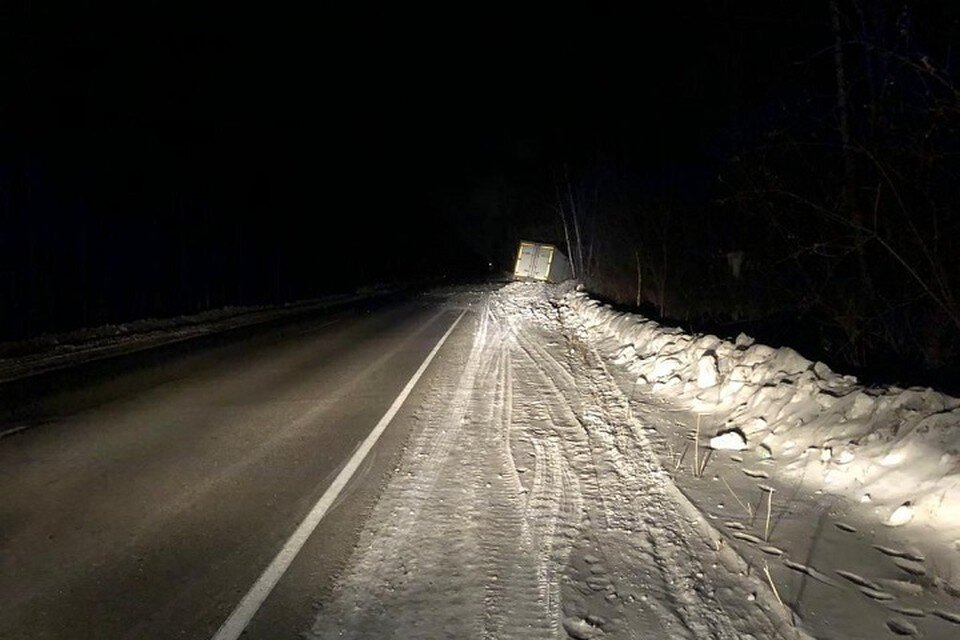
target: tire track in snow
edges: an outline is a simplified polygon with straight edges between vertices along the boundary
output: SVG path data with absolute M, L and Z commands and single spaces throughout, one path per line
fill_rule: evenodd
M 582 393 L 568 372 L 574 369 L 563 366 L 553 355 L 529 341 L 524 341 L 528 347 L 524 350 L 530 362 L 546 383 L 550 385 L 559 397 L 575 394 L 574 400 L 550 405 L 568 407 L 572 419 L 578 423 L 586 437 L 584 444 L 588 455 L 574 453 L 573 458 L 578 459 L 585 468 L 584 473 L 596 488 L 592 495 L 593 508 L 587 508 L 592 514 L 591 520 L 601 524 L 600 529 L 608 531 L 617 529 L 632 533 L 635 528 L 643 528 L 640 524 L 624 528 L 622 520 L 636 513 L 636 509 L 626 507 L 621 503 L 614 505 L 612 501 L 626 493 L 636 495 L 645 488 L 634 486 L 631 465 L 614 459 L 610 464 L 613 474 L 601 472 L 607 457 L 617 450 L 605 430 L 601 407 L 588 407 L 582 401 Z M 687 625 L 674 609 L 655 606 L 652 617 L 648 615 L 642 626 L 671 629 L 671 637 L 677 637 L 675 626 L 684 627 L 683 637 L 694 638 Z M 645 566 L 655 560 L 654 553 L 647 547 L 643 547 L 630 559 L 616 552 L 620 545 L 612 545 L 615 557 L 619 557 L 618 565 Z M 642 589 L 648 590 L 652 588 L 662 594 L 670 594 L 669 579 L 662 571 L 656 586 L 648 584 L 651 577 L 648 573 Z M 581 589 L 582 595 L 592 595 L 594 588 L 588 584 L 588 589 Z M 579 405 L 581 412 L 578 416 L 572 408 Z M 662 596 L 653 602 L 663 601 Z
M 422 407 L 424 426 L 377 504 L 348 571 L 341 578 L 313 628 L 314 637 L 434 638 L 438 637 L 561 638 L 559 581 L 564 544 L 556 540 L 561 518 L 568 517 L 571 509 L 564 501 L 570 490 L 564 487 L 564 458 L 556 441 L 543 448 L 536 460 L 536 481 L 525 496 L 511 445 L 527 433 L 514 422 L 515 343 L 504 335 L 501 321 L 486 307 L 479 315 L 474 342 L 460 377 L 442 385 L 430 407 Z
M 384 638 L 430 637 L 437 630 L 473 617 L 476 621 L 478 608 L 460 601 L 470 599 L 468 593 L 482 594 L 482 585 L 465 583 L 456 595 L 442 589 L 430 595 L 429 604 L 445 615 L 432 621 L 433 630 L 420 628 L 421 609 L 427 606 L 423 587 L 432 587 L 437 580 L 456 578 L 456 572 L 480 571 L 479 535 L 475 531 L 476 488 L 471 478 L 464 478 L 459 472 L 463 467 L 454 445 L 461 437 L 473 388 L 482 365 L 483 346 L 489 327 L 489 318 L 485 310 L 478 318 L 474 341 L 461 373 L 453 385 L 438 384 L 430 394 L 430 407 L 443 407 L 442 421 L 426 410 L 423 430 L 408 449 L 397 473 L 386 488 L 371 517 L 371 525 L 363 533 L 350 570 L 340 580 L 335 589 L 333 601 L 326 604 L 312 631 L 313 637 Z M 438 575 L 437 570 L 449 568 L 453 574 Z M 449 509 L 450 504 L 465 505 L 460 509 Z M 480 635 L 478 624 L 470 635 Z M 451 550 L 457 557 L 456 563 L 450 556 Z
M 541 541 L 540 574 L 547 605 L 559 622 L 561 600 L 560 577 L 564 571 L 583 518 L 584 504 L 580 479 L 569 462 L 576 458 L 582 445 L 582 436 L 572 413 L 557 420 L 552 411 L 555 407 L 564 405 L 563 397 L 551 378 L 545 375 L 528 350 L 521 348 L 523 362 L 519 368 L 518 383 L 522 382 L 526 389 L 535 389 L 537 393 L 524 394 L 533 400 L 524 406 L 526 414 L 522 420 L 534 449 L 536 468 L 533 485 L 535 489 L 543 487 L 542 491 L 533 493 L 528 509 L 531 513 L 530 520 L 544 525 L 540 533 Z M 532 507 L 541 507 L 538 511 Z
M 611 530 L 631 534 L 638 530 L 645 534 L 609 546 L 612 554 L 624 556 L 623 550 L 632 548 L 638 557 L 652 559 L 657 568 L 654 616 L 661 618 L 659 629 L 672 628 L 671 637 L 745 638 L 756 632 L 762 637 L 781 637 L 781 620 L 770 620 L 767 613 L 759 612 L 745 621 L 740 613 L 727 614 L 707 580 L 702 558 L 711 556 L 696 547 L 703 544 L 699 531 L 678 514 L 677 494 L 663 490 L 670 483 L 628 409 L 628 405 L 597 353 L 577 336 L 565 331 L 568 346 L 562 361 L 532 340 L 522 338 L 516 323 L 511 323 L 511 328 L 526 352 L 560 393 L 569 394 L 567 405 L 573 410 L 588 436 L 593 467 L 599 488 L 599 508 L 604 518 L 608 537 Z M 603 537 L 602 528 L 597 529 L 598 537 Z
M 524 299 L 522 286 L 489 295 L 474 318 L 476 331 L 459 373 L 436 380 L 419 412 L 420 425 L 364 530 L 350 563 L 315 623 L 314 638 L 567 638 L 567 631 L 611 638 L 659 637 L 684 638 L 772 638 L 795 637 L 774 615 L 743 603 L 755 582 L 729 574 L 661 467 L 598 354 L 563 322 L 562 314 L 541 299 Z
M 517 593 L 533 594 L 538 592 L 538 577 L 529 564 L 535 545 L 524 515 L 524 499 L 519 487 L 519 480 L 509 447 L 509 423 L 505 421 L 510 414 L 506 406 L 510 386 L 509 351 L 501 348 L 498 352 L 495 380 L 494 403 L 487 403 L 484 398 L 477 398 L 480 412 L 487 406 L 490 410 L 489 423 L 495 428 L 477 433 L 486 440 L 486 444 L 499 459 L 497 466 L 487 467 L 484 474 L 490 506 L 480 514 L 483 521 L 482 530 L 488 532 L 481 547 L 487 569 L 484 637 L 493 639 L 513 636 L 518 625 L 525 627 L 524 636 L 534 638 L 554 638 L 548 616 L 538 600 L 516 597 Z
M 536 628 L 536 637 L 556 637 L 563 635 L 560 625 L 560 576 L 570 549 L 570 535 L 566 529 L 579 523 L 579 484 L 570 482 L 569 469 L 560 447 L 561 438 L 555 433 L 534 433 L 530 431 L 531 422 L 525 409 L 521 408 L 518 421 L 514 422 L 513 384 L 529 389 L 522 377 L 523 367 L 516 369 L 520 378 L 514 376 L 513 358 L 518 356 L 514 337 L 506 333 L 503 339 L 504 374 L 501 380 L 507 395 L 503 399 L 503 414 L 508 419 L 501 423 L 505 431 L 502 438 L 504 459 L 512 476 L 519 480 L 512 443 L 518 438 L 530 443 L 533 449 L 534 471 L 532 484 L 527 492 L 528 498 L 522 512 L 522 526 L 530 543 L 526 555 L 536 560 L 535 572 L 529 574 L 537 579 L 532 592 L 537 593 L 538 617 L 533 629 L 526 629 L 525 637 L 532 637 Z
M 615 459 L 617 468 L 634 472 L 620 474 L 619 481 L 628 483 L 628 491 L 620 494 L 638 496 L 636 508 L 659 514 L 645 529 L 650 554 L 656 561 L 663 584 L 669 586 L 664 593 L 684 628 L 695 638 L 797 637 L 796 629 L 786 628 L 782 619 L 757 607 L 744 608 L 727 597 L 731 589 L 746 595 L 751 585 L 745 580 L 718 572 L 717 555 L 703 550 L 707 546 L 703 528 L 708 525 L 676 488 L 661 467 L 639 424 L 630 413 L 628 401 L 608 371 L 602 358 L 593 347 L 581 341 L 584 346 L 585 375 L 593 390 L 588 397 L 601 398 L 610 424 L 619 425 L 615 430 L 615 444 L 607 449 Z M 567 329 L 566 334 L 571 341 L 581 339 Z M 713 585 L 724 587 L 723 593 Z

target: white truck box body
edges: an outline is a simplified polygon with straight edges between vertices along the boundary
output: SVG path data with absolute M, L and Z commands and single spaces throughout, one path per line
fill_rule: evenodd
M 551 282 L 561 282 L 572 277 L 571 269 L 567 259 L 554 245 L 536 242 L 522 241 L 519 247 L 513 276 L 518 279 L 532 279 Z

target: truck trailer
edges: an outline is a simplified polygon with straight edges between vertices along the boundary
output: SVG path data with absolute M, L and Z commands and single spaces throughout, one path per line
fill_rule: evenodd
M 564 281 L 573 277 L 570 264 L 566 256 L 553 245 L 544 243 L 522 241 L 519 246 L 514 271 L 514 279 L 530 279 L 555 283 Z

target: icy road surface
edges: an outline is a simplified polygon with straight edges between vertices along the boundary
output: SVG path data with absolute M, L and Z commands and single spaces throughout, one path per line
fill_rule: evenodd
M 458 356 L 463 364 L 451 378 L 434 380 L 417 415 L 419 427 L 360 535 L 358 546 L 330 596 L 324 598 L 311 638 L 678 638 L 803 638 L 765 581 L 731 550 L 671 482 L 600 355 L 566 326 L 541 285 L 515 283 L 493 293 L 459 294 L 474 307 L 472 348 Z

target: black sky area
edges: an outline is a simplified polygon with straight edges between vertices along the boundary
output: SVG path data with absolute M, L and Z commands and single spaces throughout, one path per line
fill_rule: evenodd
M 826 2 L 750 1 L 671 3 L 477 6 L 342 3 L 234 4 L 139 2 L 106 7 L 95 3 L 5 4 L 0 10 L 3 27 L 3 92 L 0 107 L 0 177 L 3 181 L 4 291 L 10 335 L 57 327 L 67 305 L 103 308 L 71 324 L 194 310 L 198 307 L 303 297 L 384 279 L 464 273 L 495 258 L 476 254 L 469 214 L 460 208 L 480 180 L 537 181 L 547 168 L 600 153 L 617 158 L 646 190 L 705 199 L 733 135 L 747 131 L 810 70 L 811 59 L 828 44 Z M 518 211 L 518 229 L 528 212 Z

